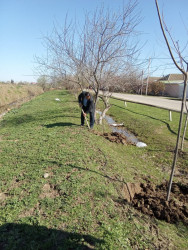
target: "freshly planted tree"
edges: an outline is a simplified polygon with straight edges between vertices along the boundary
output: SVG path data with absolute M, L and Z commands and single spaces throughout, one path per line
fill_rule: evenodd
M 165 21 L 162 21 L 158 4 L 158 2 L 159 1 L 155 0 L 157 10 L 160 24 L 161 29 L 163 33 L 163 35 L 171 57 L 173 61 L 175 66 L 181 71 L 184 76 L 184 82 L 183 95 L 182 100 L 180 117 L 179 124 L 178 132 L 175 150 L 174 154 L 174 158 L 172 167 L 171 174 L 168 187 L 167 197 L 167 201 L 169 201 L 172 184 L 174 173 L 177 161 L 178 154 L 180 142 L 181 133 L 183 120 L 184 110 L 185 105 L 186 107 L 186 92 L 188 76 L 188 62 L 184 59 L 180 50 L 178 42 L 175 43 L 167 27 L 164 22 Z M 166 31 L 169 35 L 172 42 L 173 49 L 177 52 L 178 55 L 180 60 L 180 64 L 179 65 L 174 56 L 168 39 L 166 33 Z M 185 129 L 187 125 L 187 120 L 186 118 Z M 184 62 L 186 66 L 186 68 L 184 68 L 184 67 Z M 182 136 L 185 136 L 185 131 L 184 129 L 184 135 Z M 183 146 L 183 141 L 184 137 L 182 140 L 182 144 Z

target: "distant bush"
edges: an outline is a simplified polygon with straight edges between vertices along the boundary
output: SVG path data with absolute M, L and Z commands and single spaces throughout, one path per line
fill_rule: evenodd
M 148 94 L 151 95 L 157 96 L 165 94 L 164 93 L 165 87 L 164 83 L 160 82 L 156 82 L 158 81 L 151 83 L 150 83 L 148 87 Z

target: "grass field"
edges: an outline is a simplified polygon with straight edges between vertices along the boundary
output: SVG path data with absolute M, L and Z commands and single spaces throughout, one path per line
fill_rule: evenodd
M 169 117 L 168 110 L 161 109 L 132 103 L 127 103 L 127 107 L 124 106 L 124 102 L 112 99 L 111 100 L 112 107 L 109 112 L 110 115 L 114 117 L 116 121 L 120 122 L 124 122 L 126 128 L 130 131 L 137 135 L 140 140 L 145 142 L 148 146 L 147 151 L 151 156 L 158 166 L 162 166 L 167 169 L 171 168 L 173 156 L 174 149 L 176 144 L 180 113 L 172 112 L 173 121 L 169 121 Z M 184 169 L 188 170 L 188 131 L 187 129 L 184 145 L 184 152 L 183 157 L 179 157 L 178 163 L 177 165 L 180 169 Z
M 123 108 L 121 103 L 115 102 L 110 111 L 117 121 L 124 121 L 127 127 L 146 143 L 148 147 L 144 149 L 109 142 L 105 138 L 98 136 L 79 126 L 80 122 L 80 112 L 74 96 L 64 91 L 51 91 L 44 94 L 23 105 L 18 109 L 11 110 L 0 123 L 0 249 L 148 249 L 188 249 L 187 234 L 188 230 L 182 223 L 174 225 L 145 216 L 123 201 L 122 187 L 127 182 L 143 181 L 146 177 L 157 183 L 168 178 L 174 145 L 177 126 L 177 121 L 168 128 L 167 123 L 167 115 L 161 113 L 142 109 L 140 114 L 140 108 L 130 104 L 127 109 Z M 181 158 L 178 163 L 180 167 L 185 169 L 187 160 L 185 153 L 185 159 Z M 101 130 L 100 126 L 95 126 L 95 130 Z M 45 173 L 49 174 L 48 178 L 44 178 Z M 59 102 L 54 99 L 59 98 Z

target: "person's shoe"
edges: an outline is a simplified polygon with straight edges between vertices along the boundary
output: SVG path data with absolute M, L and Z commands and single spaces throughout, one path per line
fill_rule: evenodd
M 83 124 L 79 125 L 82 127 L 85 125 Z

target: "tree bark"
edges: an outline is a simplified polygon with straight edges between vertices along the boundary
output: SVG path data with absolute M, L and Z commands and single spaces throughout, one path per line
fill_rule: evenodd
M 107 112 L 110 108 L 110 106 L 106 107 L 105 108 L 102 112 L 99 119 L 99 124 L 102 125 L 102 122 Z
M 172 184 L 174 173 L 176 165 L 178 154 L 179 145 L 181 132 L 182 125 L 184 112 L 184 106 L 186 98 L 186 90 L 187 78 L 187 74 L 186 74 L 184 82 L 183 99 L 182 101 L 180 117 L 179 124 L 177 140 L 176 145 L 174 156 L 174 158 L 172 166 L 170 178 L 168 186 L 167 197 L 167 201 L 169 201 L 170 195 Z
M 186 131 L 188 122 L 188 111 L 187 111 L 185 123 L 184 128 L 182 139 L 181 146 L 181 151 L 183 151 L 183 146 L 185 138 Z
M 109 100 L 110 96 L 105 96 L 103 93 L 103 96 L 101 98 L 105 106 L 105 107 L 100 116 L 99 120 L 99 124 L 102 125 L 102 122 L 108 110 L 110 109 L 111 105 L 109 104 Z

